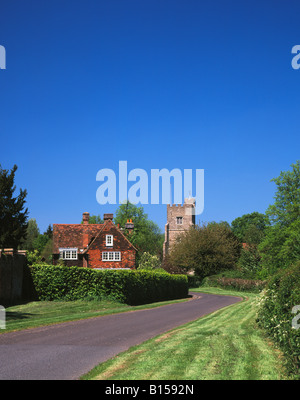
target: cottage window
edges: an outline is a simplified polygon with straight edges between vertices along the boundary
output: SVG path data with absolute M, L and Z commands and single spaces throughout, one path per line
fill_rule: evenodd
M 121 252 L 117 252 L 109 251 L 110 252 L 105 251 L 103 252 L 102 253 L 102 261 L 121 261 Z
M 106 246 L 113 246 L 113 235 L 106 235 Z
M 60 248 L 59 251 L 59 258 L 65 260 L 77 260 L 78 258 L 78 249 L 76 248 Z

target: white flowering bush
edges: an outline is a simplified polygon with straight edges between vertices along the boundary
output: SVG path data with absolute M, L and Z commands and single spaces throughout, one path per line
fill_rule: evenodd
M 292 323 L 295 316 L 292 312 L 293 307 L 300 304 L 300 261 L 297 264 L 290 268 L 279 272 L 270 279 L 266 288 L 261 294 L 258 301 L 258 307 L 257 322 L 267 333 L 270 338 L 282 349 L 286 357 L 286 365 L 289 371 L 298 378 L 300 377 L 300 326 L 298 330 L 296 325 Z

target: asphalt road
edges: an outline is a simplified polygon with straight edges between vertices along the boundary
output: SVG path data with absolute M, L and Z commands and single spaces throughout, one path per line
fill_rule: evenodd
M 189 301 L 160 307 L 152 309 L 135 311 L 58 324 L 50 326 L 0 334 L 0 380 L 74 380 L 91 370 L 95 366 L 101 363 L 134 345 L 139 344 L 148 339 L 181 325 L 201 317 L 218 309 L 240 301 L 238 297 L 225 296 L 197 293 L 197 297 Z

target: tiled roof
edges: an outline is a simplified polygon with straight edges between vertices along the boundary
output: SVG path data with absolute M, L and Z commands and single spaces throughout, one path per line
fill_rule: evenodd
M 53 224 L 53 253 L 59 253 L 59 248 L 70 247 L 76 247 L 80 249 L 84 249 L 90 242 L 99 232 L 102 228 L 104 224 L 90 224 L 86 225 L 82 224 Z M 85 235 L 87 235 L 87 243 L 84 242 L 86 241 L 84 238 Z

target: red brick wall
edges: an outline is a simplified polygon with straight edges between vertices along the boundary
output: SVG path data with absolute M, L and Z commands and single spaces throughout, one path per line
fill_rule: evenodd
M 102 261 L 102 251 L 106 251 L 106 250 L 103 250 L 95 249 L 89 251 L 88 266 L 88 267 L 93 268 L 131 268 L 131 269 L 135 268 L 135 251 L 133 250 L 127 250 L 121 251 L 121 261 Z M 108 251 L 118 251 L 120 250 L 115 250 L 109 249 L 111 250 L 107 250 Z
M 111 221 L 108 221 L 100 235 L 97 237 L 90 247 L 88 251 L 88 266 L 91 268 L 135 268 L 135 259 L 136 251 L 132 246 L 124 237 Z M 102 261 L 102 251 L 121 251 L 121 261 Z M 106 235 L 108 234 L 113 235 L 113 246 L 106 246 Z

